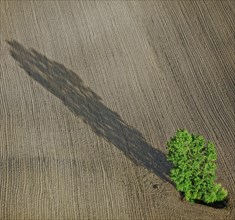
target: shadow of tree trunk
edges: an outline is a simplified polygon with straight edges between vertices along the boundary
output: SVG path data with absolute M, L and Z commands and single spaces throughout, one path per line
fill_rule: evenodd
M 7 43 L 10 45 L 10 54 L 19 64 L 22 69 L 24 69 L 29 76 L 62 101 L 65 106 L 78 117 L 80 117 L 85 123 L 89 125 L 96 134 L 111 143 L 124 153 L 129 158 L 136 163 L 143 166 L 157 175 L 164 181 L 166 181 L 172 184 L 168 176 L 171 165 L 166 159 L 166 156 L 160 151 L 154 148 L 148 144 L 140 132 L 134 128 L 126 124 L 117 113 L 106 107 L 102 102 L 100 97 L 93 92 L 90 88 L 86 87 L 81 79 L 78 75 L 61 64 L 50 60 L 46 57 L 33 49 L 28 50 L 14 40 Z

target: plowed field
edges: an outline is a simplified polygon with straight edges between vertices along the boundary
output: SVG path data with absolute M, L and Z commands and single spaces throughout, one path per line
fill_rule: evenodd
M 139 219 L 149 220 L 166 219 L 186 220 L 201 219 L 235 219 L 235 14 L 235 5 L 233 1 L 82 1 L 12 1 L 0 1 L 0 219 L 69 219 L 116 219 L 120 220 Z M 218 181 L 229 191 L 230 199 L 227 209 L 217 209 L 183 201 L 168 177 L 171 166 L 166 160 L 166 141 L 180 128 L 187 128 L 191 133 L 201 134 L 215 143 L 218 155 L 217 168 Z

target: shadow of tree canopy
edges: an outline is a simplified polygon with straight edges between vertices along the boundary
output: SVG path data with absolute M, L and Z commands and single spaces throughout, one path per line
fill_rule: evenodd
M 139 131 L 125 123 L 118 114 L 107 107 L 103 104 L 100 97 L 94 93 L 91 89 L 84 85 L 83 81 L 78 75 L 61 64 L 50 60 L 45 56 L 32 49 L 28 50 L 15 40 L 7 41 L 10 46 L 10 54 L 19 64 L 22 69 L 24 69 L 29 76 L 62 101 L 65 106 L 78 117 L 91 127 L 95 134 L 103 138 L 107 141 L 111 143 L 124 153 L 127 157 L 137 164 L 143 166 L 157 175 L 164 181 L 166 181 L 172 184 L 168 176 L 171 165 L 166 159 L 166 156 L 160 151 L 149 145 Z

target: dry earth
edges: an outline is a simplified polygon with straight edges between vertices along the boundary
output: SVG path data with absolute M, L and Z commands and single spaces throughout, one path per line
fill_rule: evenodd
M 235 1 L 209 1 L 55 1 L 0 1 L 0 219 L 7 219 L 147 219 L 235 219 L 235 95 Z M 218 180 L 231 194 L 228 208 L 220 210 L 182 201 L 168 177 L 170 166 L 166 161 L 166 142 L 178 128 L 187 128 L 190 132 L 199 133 L 216 143 L 218 155 Z

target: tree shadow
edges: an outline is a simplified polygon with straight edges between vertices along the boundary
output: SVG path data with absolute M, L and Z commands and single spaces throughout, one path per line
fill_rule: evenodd
M 50 92 L 61 100 L 65 106 L 77 116 L 81 118 L 85 123 L 89 125 L 96 134 L 114 145 L 136 164 L 141 165 L 150 170 L 160 177 L 164 181 L 168 182 L 172 184 L 168 176 L 171 165 L 166 159 L 166 156 L 160 151 L 149 145 L 139 131 L 125 123 L 118 114 L 107 107 L 103 104 L 100 97 L 94 93 L 91 89 L 86 86 L 78 75 L 61 64 L 50 60 L 45 56 L 32 49 L 28 50 L 16 41 L 6 41 L 11 46 L 10 51 L 11 56 L 18 62 L 21 68 L 25 70 L 28 75 Z

